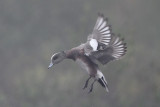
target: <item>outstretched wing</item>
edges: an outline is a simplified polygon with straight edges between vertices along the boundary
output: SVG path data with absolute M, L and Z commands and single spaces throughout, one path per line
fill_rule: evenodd
M 100 43 L 105 44 L 103 45 L 108 45 L 110 41 L 111 37 L 111 28 L 108 24 L 108 19 L 106 18 L 104 18 L 103 14 L 99 14 L 97 21 L 93 30 L 93 33 L 92 34 L 88 36 L 88 40 L 90 41 L 91 39 L 95 39 Z
M 93 59 L 95 59 L 99 61 L 100 63 L 105 64 L 109 62 L 109 61 L 116 60 L 120 59 L 122 56 L 126 54 L 126 50 L 127 46 L 126 48 L 126 43 L 124 43 L 124 39 L 121 39 L 117 36 L 113 36 L 111 41 L 109 45 L 109 46 L 102 50 L 96 51 L 91 53 L 89 57 Z
M 108 24 L 108 22 L 107 18 L 104 18 L 103 14 L 99 14 L 94 28 L 92 34 L 91 33 L 88 37 L 88 40 L 86 44 L 85 50 L 87 54 L 89 54 L 94 51 L 97 51 L 100 46 L 107 46 L 109 43 L 111 39 L 111 34 L 112 36 L 111 32 L 111 28 Z

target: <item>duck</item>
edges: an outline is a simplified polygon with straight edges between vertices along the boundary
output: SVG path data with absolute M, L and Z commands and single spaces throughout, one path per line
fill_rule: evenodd
M 88 35 L 87 41 L 76 47 L 72 48 L 68 50 L 62 51 L 55 53 L 51 56 L 51 61 L 48 67 L 48 69 L 64 60 L 65 59 L 70 59 L 76 62 L 86 71 L 89 76 L 86 81 L 84 85 L 83 89 L 86 89 L 88 86 L 89 81 L 92 77 L 93 81 L 90 86 L 88 93 L 92 92 L 94 83 L 97 81 L 106 91 L 107 92 L 109 92 L 108 84 L 103 73 L 102 72 L 99 68 L 99 64 L 104 65 L 112 61 L 121 59 L 126 53 L 127 49 L 126 43 L 124 42 L 124 38 L 121 38 L 120 35 L 116 35 L 113 33 L 112 32 L 111 25 L 108 24 L 108 18 L 104 17 L 105 16 L 101 13 L 99 13 L 98 16 L 97 20 L 92 33 Z

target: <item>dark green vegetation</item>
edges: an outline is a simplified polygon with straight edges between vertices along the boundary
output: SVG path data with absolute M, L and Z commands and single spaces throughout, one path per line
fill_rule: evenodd
M 93 1 L 89 0 L 1 0 L 0 3 L 0 107 L 160 107 L 160 23 L 159 0 L 97 0 Z M 85 81 L 88 77 L 84 71 L 83 73 L 79 66 L 72 61 L 66 60 L 49 70 L 47 69 L 52 54 L 59 51 L 69 49 L 78 45 L 82 42 L 86 42 L 88 34 L 91 33 L 97 18 L 97 12 L 101 12 L 109 18 L 109 22 L 112 26 L 113 30 L 116 34 L 120 33 L 127 43 L 128 49 L 127 55 L 118 61 L 112 62 L 105 66 L 101 66 L 102 71 L 108 80 L 110 93 L 106 95 L 106 92 L 97 82 L 94 87 L 93 93 L 87 94 L 88 90 L 83 91 L 82 89 Z

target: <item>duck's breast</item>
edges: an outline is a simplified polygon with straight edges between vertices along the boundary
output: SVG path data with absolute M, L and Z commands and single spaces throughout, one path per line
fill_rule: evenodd
M 77 58 L 76 61 L 78 64 L 79 65 L 81 65 L 79 66 L 89 74 L 90 72 L 89 73 L 89 68 L 86 62 L 84 62 L 84 60 L 80 58 Z

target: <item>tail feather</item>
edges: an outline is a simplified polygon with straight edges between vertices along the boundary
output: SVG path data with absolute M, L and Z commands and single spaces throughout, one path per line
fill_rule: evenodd
M 98 78 L 98 82 L 102 85 L 101 86 L 105 88 L 107 92 L 109 92 L 108 85 L 105 79 L 103 77 L 99 79 Z
M 102 85 L 100 86 L 105 87 L 105 85 L 100 78 L 99 80 L 98 78 L 98 82 Z

